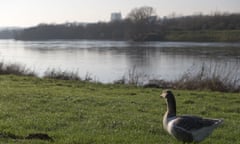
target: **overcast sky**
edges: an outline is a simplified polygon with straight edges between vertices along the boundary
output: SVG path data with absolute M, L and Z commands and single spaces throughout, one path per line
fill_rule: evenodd
M 20 26 L 25 27 L 32 26 L 36 25 L 40 23 L 51 23 L 78 22 L 87 22 L 110 21 L 110 12 L 121 12 L 124 18 L 133 8 L 144 6 L 150 6 L 154 8 L 157 12 L 158 16 L 167 16 L 174 12 L 179 15 L 188 15 L 200 12 L 204 14 L 209 14 L 215 11 L 228 12 L 240 12 L 240 0 L 0 0 L 0 27 L 9 26 Z

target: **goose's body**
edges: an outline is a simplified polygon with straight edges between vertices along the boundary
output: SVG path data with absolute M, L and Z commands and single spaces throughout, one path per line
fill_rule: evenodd
M 166 99 L 167 107 L 167 111 L 164 116 L 163 121 L 163 126 L 164 128 L 168 133 L 184 143 L 199 142 L 203 140 L 212 133 L 213 130 L 220 125 L 223 121 L 224 120 L 216 119 L 203 118 L 196 116 L 187 116 L 189 115 L 181 116 L 177 116 L 176 113 L 176 103 L 175 98 L 171 91 L 164 91 L 162 95 L 160 95 Z

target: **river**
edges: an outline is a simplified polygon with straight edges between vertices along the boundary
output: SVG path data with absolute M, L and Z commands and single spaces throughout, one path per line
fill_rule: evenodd
M 134 69 L 139 74 L 146 75 L 150 78 L 170 80 L 176 79 L 183 75 L 186 71 L 200 69 L 203 64 L 207 64 L 216 65 L 220 67 L 226 67 L 230 72 L 232 68 L 240 67 L 240 43 L 207 43 L 185 42 L 138 42 L 116 41 L 107 41 L 75 40 L 71 41 L 67 40 L 41 41 L 26 41 L 4 40 L 0 40 L 0 60 L 6 63 L 23 65 L 35 71 L 41 77 L 47 69 L 54 69 L 72 72 L 77 72 L 82 77 L 89 75 L 94 78 L 94 80 L 106 83 L 109 82 L 120 79 L 125 75 L 126 76 Z M 235 74 L 238 75 L 240 72 L 236 70 Z

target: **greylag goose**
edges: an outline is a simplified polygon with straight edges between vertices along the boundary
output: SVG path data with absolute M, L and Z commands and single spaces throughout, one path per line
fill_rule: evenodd
M 184 143 L 190 143 L 194 142 L 195 143 L 199 142 L 203 140 L 212 133 L 212 131 L 216 128 L 222 123 L 223 123 L 223 120 L 219 119 L 215 119 L 203 118 L 196 116 L 186 116 L 188 115 L 182 116 L 177 116 L 176 113 L 176 102 L 175 98 L 173 94 L 170 90 L 166 90 L 160 95 L 166 100 L 167 106 L 167 111 L 164 116 L 163 119 L 163 126 L 166 131 L 171 135 L 175 137 L 178 140 L 183 142 Z

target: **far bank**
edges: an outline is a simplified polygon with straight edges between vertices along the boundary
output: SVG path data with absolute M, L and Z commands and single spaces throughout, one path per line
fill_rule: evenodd
M 201 31 L 173 31 L 167 32 L 164 38 L 166 38 L 163 40 L 170 41 L 185 41 L 202 42 L 240 42 L 240 30 L 215 30 L 207 31 L 203 30 Z

